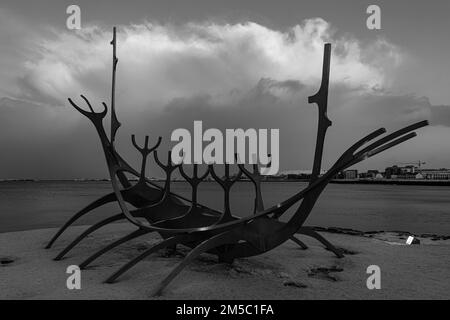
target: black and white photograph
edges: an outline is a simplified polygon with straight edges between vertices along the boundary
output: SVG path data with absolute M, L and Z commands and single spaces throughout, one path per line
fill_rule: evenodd
M 150 303 L 175 302 L 163 311 L 172 316 L 210 318 L 238 315 L 281 316 L 282 308 L 276 301 L 333 300 L 450 300 L 450 1 L 358 0 L 240 0 L 148 0 L 118 1 L 0 0 L 0 300 L 146 300 Z

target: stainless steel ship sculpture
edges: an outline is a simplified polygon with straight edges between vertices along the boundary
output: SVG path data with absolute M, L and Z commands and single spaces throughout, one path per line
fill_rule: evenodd
M 80 108 L 73 100 L 69 99 L 70 104 L 92 122 L 100 138 L 110 177 L 113 191 L 94 201 L 78 212 L 62 226 L 50 241 L 46 248 L 50 248 L 66 229 L 83 216 L 108 203 L 117 202 L 121 211 L 89 227 L 58 254 L 55 260 L 60 260 L 81 241 L 99 228 L 119 220 L 126 220 L 137 228 L 134 231 L 116 240 L 94 253 L 79 265 L 82 270 L 99 257 L 121 244 L 149 233 L 158 233 L 162 240 L 138 255 L 111 275 L 105 282 L 111 283 L 140 261 L 159 250 L 165 248 L 174 248 L 179 244 L 191 249 L 190 253 L 154 288 L 154 294 L 161 294 L 164 288 L 190 263 L 200 255 L 206 252 L 217 256 L 219 262 L 232 263 L 234 259 L 259 255 L 275 248 L 289 240 L 296 242 L 303 250 L 308 248 L 296 235 L 306 235 L 316 239 L 339 258 L 343 257 L 343 253 L 310 227 L 303 226 L 322 192 L 333 177 L 341 171 L 416 136 L 415 130 L 428 125 L 427 121 L 418 122 L 383 137 L 386 131 L 383 127 L 367 135 L 343 152 L 331 168 L 320 176 L 323 149 L 327 129 L 332 124 L 327 115 L 328 92 L 330 68 L 331 44 L 325 44 L 324 49 L 322 80 L 319 91 L 308 99 L 308 103 L 315 103 L 318 107 L 318 127 L 312 175 L 307 187 L 285 200 L 269 208 L 264 207 L 261 189 L 261 177 L 258 166 L 254 164 L 251 172 L 242 164 L 238 165 L 238 175 L 230 175 L 229 163 L 224 165 L 225 174 L 221 179 L 217 174 L 214 165 L 209 165 L 205 173 L 199 175 L 197 164 L 193 165 L 193 176 L 188 176 L 181 164 L 172 164 L 169 151 L 167 163 L 161 163 L 157 150 L 161 142 L 160 136 L 154 146 L 149 147 L 149 137 L 146 135 L 143 147 L 139 146 L 134 135 L 131 138 L 133 146 L 138 150 L 142 158 L 140 171 L 133 168 L 117 151 L 114 144 L 117 132 L 121 125 L 116 115 L 115 104 L 115 80 L 118 60 L 116 56 L 116 30 L 114 27 L 112 44 L 113 48 L 112 91 L 111 104 L 111 130 L 109 139 L 103 125 L 103 120 L 107 114 L 107 104 L 103 103 L 103 111 L 96 113 L 87 98 L 81 95 L 90 111 Z M 243 174 L 252 182 L 255 191 L 254 210 L 246 215 L 241 213 L 239 218 L 230 210 L 230 190 Z M 197 202 L 198 185 L 209 175 L 223 188 L 224 206 L 222 211 L 214 210 Z M 156 163 L 164 170 L 166 176 L 164 186 L 160 186 L 146 177 L 146 166 L 148 158 L 152 153 Z M 171 191 L 171 175 L 178 169 L 183 178 L 190 184 L 192 191 L 191 198 L 186 198 Z M 282 215 L 296 205 L 294 213 L 286 222 L 279 221 Z M 137 183 L 127 178 L 127 174 L 138 178 Z M 130 209 L 130 205 L 137 209 Z

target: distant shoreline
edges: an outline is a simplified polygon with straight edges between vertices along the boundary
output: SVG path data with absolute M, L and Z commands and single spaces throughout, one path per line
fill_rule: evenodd
M 367 184 L 390 185 L 407 185 L 430 186 L 450 186 L 450 180 L 419 180 L 409 179 L 411 180 L 406 179 L 402 180 L 398 179 L 382 179 L 378 180 L 366 179 L 355 179 L 349 180 L 343 179 L 339 180 L 332 180 L 330 183 L 339 184 Z
M 333 184 L 363 184 L 386 185 L 399 185 L 436 186 L 450 186 L 450 180 L 422 180 L 406 179 L 402 180 L 398 179 L 382 179 L 378 180 L 370 179 L 336 179 L 329 182 Z M 32 183 L 49 182 L 72 182 L 76 183 L 95 182 L 110 182 L 110 179 L 38 179 L 5 179 L 0 181 L 0 183 L 7 183 L 28 182 Z M 261 183 L 276 183 L 309 182 L 309 179 L 270 179 L 266 180 L 262 180 Z M 166 181 L 162 179 L 151 179 L 150 182 L 161 183 Z M 215 183 L 215 180 L 205 180 L 204 183 Z M 171 181 L 176 183 L 180 182 L 186 182 L 183 180 L 173 180 Z M 250 180 L 242 179 L 241 182 L 250 182 Z M 131 179 L 130 181 L 139 181 L 137 180 Z

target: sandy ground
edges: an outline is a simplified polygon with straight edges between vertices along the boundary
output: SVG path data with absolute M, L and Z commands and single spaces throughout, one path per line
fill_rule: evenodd
M 63 247 L 86 227 L 74 227 L 67 231 L 51 250 L 45 250 L 44 246 L 56 230 L 48 229 L 0 234 L 0 299 L 298 299 L 450 299 L 450 240 L 439 240 L 421 239 L 421 245 L 401 245 L 405 241 L 403 236 L 393 233 L 380 233 L 371 237 L 329 233 L 323 233 L 331 242 L 349 251 L 345 258 L 338 259 L 314 240 L 304 236 L 299 236 L 310 248 L 302 251 L 294 242 L 288 242 L 275 250 L 257 257 L 237 260 L 233 265 L 217 264 L 215 256 L 203 255 L 187 268 L 171 283 L 160 297 L 150 296 L 155 285 L 177 265 L 188 251 L 181 247 L 177 254 L 169 257 L 163 252 L 150 256 L 130 270 L 113 284 L 103 284 L 103 280 L 121 265 L 158 240 L 157 236 L 148 235 L 137 240 L 123 245 L 101 257 L 87 270 L 81 272 L 81 290 L 68 290 L 66 286 L 67 266 L 76 265 L 105 244 L 133 229 L 129 224 L 116 224 L 104 228 L 82 242 L 61 261 L 51 260 Z M 378 265 L 381 269 L 381 290 L 369 290 L 365 284 L 369 275 L 365 272 L 369 265 Z

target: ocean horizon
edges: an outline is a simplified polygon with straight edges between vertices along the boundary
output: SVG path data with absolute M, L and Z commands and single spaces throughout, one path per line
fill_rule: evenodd
M 449 187 L 426 186 L 375 185 L 329 184 L 305 224 L 310 226 L 347 228 L 365 231 L 405 231 L 418 234 L 428 233 L 442 235 L 450 235 L 450 191 Z M 110 184 L 107 180 L 77 180 L 3 181 L 0 185 L 0 233 L 35 229 L 59 227 L 76 212 L 97 198 L 112 191 Z M 307 182 L 286 182 L 265 182 L 262 187 L 266 207 L 277 204 L 305 187 Z M 252 215 L 254 191 L 251 183 L 243 181 L 233 186 L 231 206 L 233 214 L 237 216 Z M 223 194 L 217 183 L 202 183 L 199 188 L 199 202 L 221 211 Z M 112 214 L 120 212 L 118 205 L 114 203 L 98 209 L 77 222 L 78 225 L 89 225 Z M 190 187 L 186 182 L 174 181 L 172 187 L 173 192 L 190 197 Z M 292 208 L 281 220 L 287 220 L 293 212 Z

